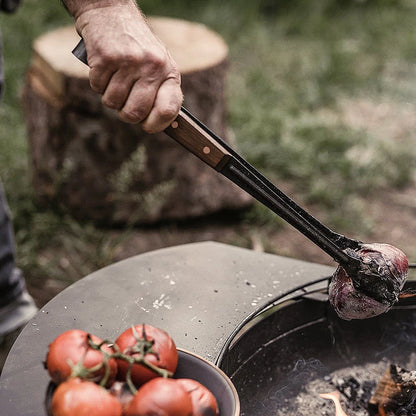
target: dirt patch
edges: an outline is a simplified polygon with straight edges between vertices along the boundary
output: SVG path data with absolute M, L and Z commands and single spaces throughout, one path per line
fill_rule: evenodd
M 370 133 L 372 136 L 384 139 L 397 141 L 416 141 L 416 113 L 415 105 L 408 103 L 399 103 L 395 101 L 391 101 L 381 100 L 377 102 L 366 98 L 355 99 L 357 100 L 344 99 L 339 102 L 340 113 L 340 117 L 345 124 L 350 127 L 357 130 L 364 130 Z

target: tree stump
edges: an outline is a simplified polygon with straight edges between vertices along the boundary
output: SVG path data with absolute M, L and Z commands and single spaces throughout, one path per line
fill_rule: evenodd
M 78 219 L 90 219 L 104 224 L 154 223 L 169 220 L 180 220 L 209 215 L 224 210 L 240 210 L 248 207 L 252 201 L 244 192 L 200 161 L 163 133 L 152 135 L 144 133 L 138 125 L 125 124 L 118 120 L 115 112 L 102 106 L 101 97 L 90 89 L 88 78 L 88 68 L 71 55 L 71 51 L 80 39 L 73 27 L 65 27 L 47 33 L 35 40 L 32 59 L 27 75 L 23 98 L 26 122 L 28 130 L 32 178 L 37 199 L 43 204 L 58 203 Z M 182 77 L 182 87 L 184 94 L 184 105 L 214 131 L 226 139 L 225 104 L 224 91 L 228 49 L 222 38 L 202 25 L 170 18 L 152 17 L 148 20 L 155 33 L 167 47 L 178 64 Z

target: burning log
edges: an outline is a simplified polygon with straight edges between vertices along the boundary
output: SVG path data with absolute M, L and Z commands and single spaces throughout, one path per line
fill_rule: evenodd
M 378 384 L 374 393 L 369 401 L 369 412 L 370 416 L 387 416 L 410 415 L 416 414 L 416 371 L 409 371 L 391 363 L 387 369 Z

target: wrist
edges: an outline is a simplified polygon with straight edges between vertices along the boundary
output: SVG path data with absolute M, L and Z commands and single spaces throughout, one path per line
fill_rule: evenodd
M 80 36 L 84 36 L 84 32 L 88 26 L 93 28 L 105 23 L 117 21 L 121 24 L 121 22 L 130 20 L 134 15 L 138 22 L 141 18 L 144 22 L 144 18 L 135 2 L 129 0 L 115 1 L 101 0 L 99 1 L 91 2 L 76 14 L 74 15 L 75 19 L 75 26 Z
M 92 10 L 105 8 L 110 7 L 119 7 L 123 8 L 127 7 L 132 8 L 137 8 L 137 3 L 133 0 L 91 0 L 87 1 L 83 0 L 62 0 L 71 15 L 77 20 L 82 14 Z

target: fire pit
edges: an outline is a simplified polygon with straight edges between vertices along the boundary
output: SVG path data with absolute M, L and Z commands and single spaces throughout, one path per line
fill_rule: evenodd
M 319 396 L 335 390 L 340 392 L 341 404 L 348 416 L 369 416 L 368 403 L 379 381 L 391 363 L 412 370 L 416 369 L 416 297 L 403 298 L 390 312 L 371 319 L 354 321 L 342 321 L 329 305 L 327 294 L 328 280 L 324 279 L 305 286 L 284 296 L 271 301 L 269 306 L 251 315 L 236 329 L 225 344 L 218 358 L 218 364 L 230 377 L 239 392 L 242 414 L 251 416 L 308 415 L 335 415 L 334 403 Z M 408 281 L 405 288 L 410 291 L 416 289 L 416 282 Z
M 389 312 L 374 319 L 352 322 L 341 321 L 329 305 L 327 293 L 328 277 L 333 271 L 332 267 L 301 261 L 212 242 L 206 242 L 168 248 L 136 256 L 97 271 L 70 286 L 49 302 L 24 329 L 10 351 L 0 378 L 1 415 L 45 416 L 44 397 L 50 379 L 42 364 L 50 342 L 65 329 L 81 328 L 102 338 L 114 339 L 121 329 L 139 321 L 169 330 L 178 346 L 220 365 L 236 386 L 244 415 L 295 415 L 299 414 L 335 416 L 333 403 L 318 396 L 336 389 L 344 382 L 344 393 L 357 396 L 353 401 L 358 405 L 364 401 L 391 361 L 410 370 L 416 369 L 413 354 L 415 348 L 416 299 L 407 298 Z M 349 416 L 361 416 L 346 405 L 346 396 L 342 395 L 344 409 Z M 414 289 L 415 283 L 409 282 L 406 288 Z M 365 377 L 369 376 L 372 385 L 368 386 Z

